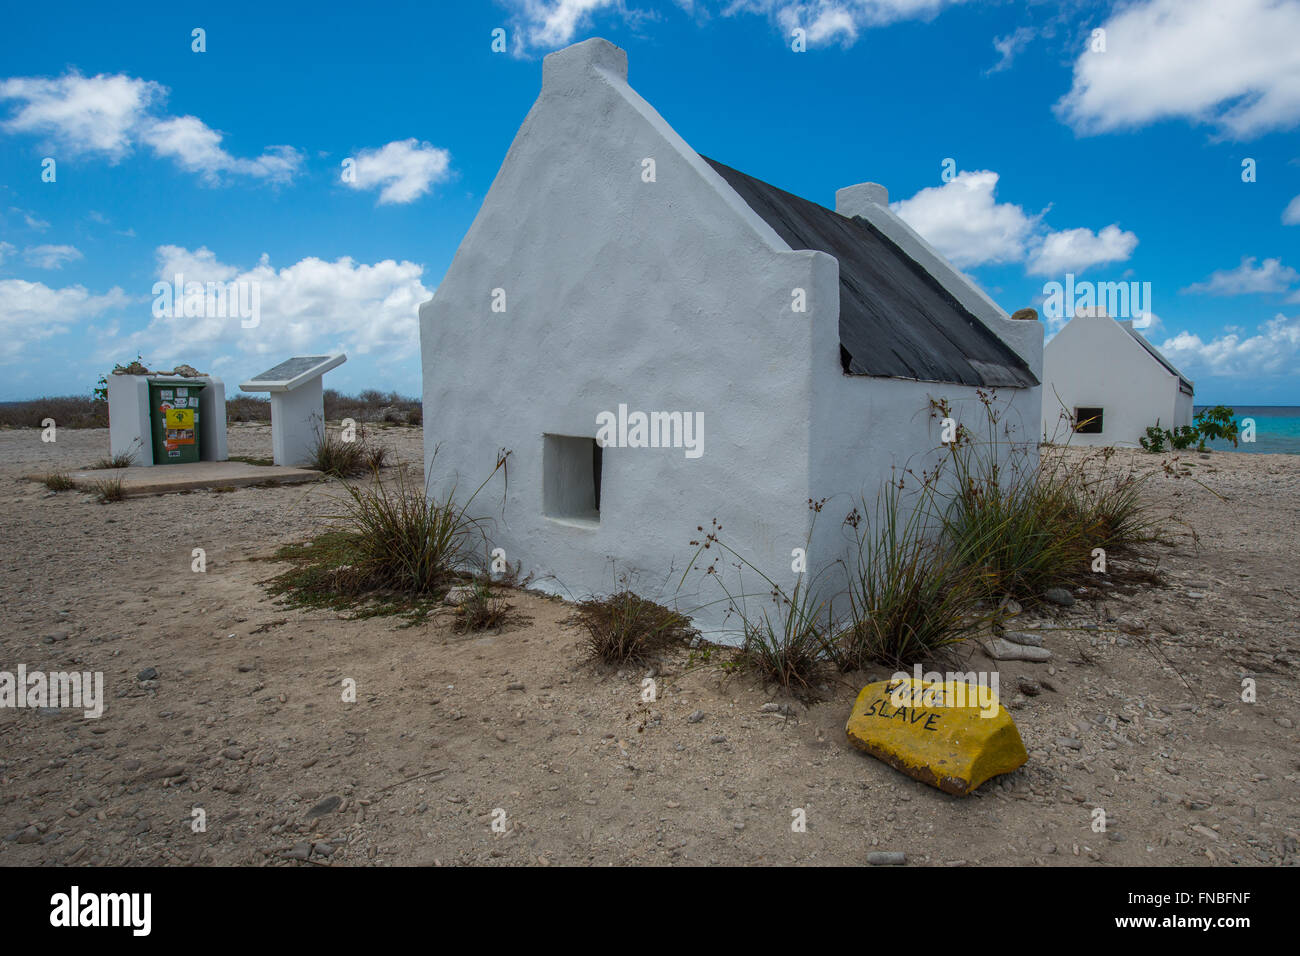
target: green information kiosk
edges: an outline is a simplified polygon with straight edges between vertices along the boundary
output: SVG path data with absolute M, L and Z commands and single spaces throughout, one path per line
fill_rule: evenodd
M 153 380 L 149 381 L 149 396 L 154 464 L 161 465 L 198 462 L 200 458 L 199 423 L 199 396 L 205 385 L 195 383 L 190 379 L 180 379 L 175 381 Z

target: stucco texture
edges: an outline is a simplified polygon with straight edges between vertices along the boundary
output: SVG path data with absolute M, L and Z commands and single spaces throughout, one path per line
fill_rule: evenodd
M 974 398 L 972 389 L 842 375 L 838 362 L 838 263 L 825 253 L 791 250 L 626 83 L 626 56 L 606 41 L 590 40 L 546 57 L 542 92 L 524 121 L 481 209 L 432 300 L 420 307 L 426 470 L 434 495 L 455 482 L 463 499 L 491 473 L 500 451 L 509 449 L 508 466 L 481 491 L 470 512 L 490 517 L 489 538 L 541 588 L 577 599 L 624 586 L 685 611 L 711 637 L 736 636 L 717 582 L 693 571 L 678 588 L 700 531 L 717 518 L 724 539 L 784 587 L 792 585 L 791 551 L 807 545 L 812 518 L 807 499 L 875 493 L 881 479 L 931 445 L 928 395 Z M 599 521 L 560 521 L 543 514 L 543 466 L 545 435 L 595 437 L 597 416 L 622 404 L 632 410 L 704 413 L 704 454 L 692 460 L 679 448 L 603 448 Z M 813 547 L 813 570 L 844 553 L 842 535 Z M 766 601 L 769 587 L 753 574 L 731 587 L 753 594 L 753 607 Z M 791 310 L 796 287 L 807 291 L 808 312 Z M 1025 412 L 1037 434 L 1037 392 Z M 655 182 L 643 181 L 644 159 L 654 160 Z M 838 526 L 844 514 L 827 514 L 817 527 Z

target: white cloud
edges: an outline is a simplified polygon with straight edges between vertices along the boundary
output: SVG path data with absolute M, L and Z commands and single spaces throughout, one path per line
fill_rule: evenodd
M 738 12 L 763 13 L 775 19 L 788 39 L 792 29 L 801 28 L 806 31 L 809 46 L 819 46 L 838 41 L 844 46 L 852 45 L 864 30 L 907 19 L 928 19 L 945 7 L 959 3 L 963 0 L 737 0 L 724 10 L 724 15 L 733 15 Z
M 279 183 L 290 181 L 303 160 L 299 151 L 287 146 L 272 146 L 257 159 L 243 159 L 232 156 L 221 145 L 223 135 L 193 116 L 182 116 L 144 123 L 139 133 L 141 141 L 150 146 L 156 155 L 174 160 L 181 169 L 200 174 L 210 183 L 219 182 L 221 172 L 237 174 Z
M 1102 25 L 1106 32 L 1106 52 L 1082 51 L 1075 64 L 1072 88 L 1056 105 L 1057 114 L 1081 134 L 1101 133 L 1176 118 L 1213 125 L 1224 134 L 1241 139 L 1295 126 L 1300 120 L 1300 0 L 1143 0 L 1123 7 Z
M 287 182 L 299 168 L 302 156 L 290 146 L 272 146 L 256 159 L 235 158 L 221 147 L 222 135 L 195 117 L 156 114 L 152 111 L 167 98 L 168 89 L 157 83 L 120 74 L 86 77 L 74 70 L 58 78 L 14 78 L 0 82 L 0 99 L 18 103 L 11 117 L 0 125 L 6 132 L 42 135 L 48 148 L 71 155 L 100 154 L 116 165 L 137 144 L 147 145 L 158 157 L 170 159 L 186 171 L 200 173 L 208 182 L 215 182 L 223 172 L 276 182 Z
M 1282 222 L 1286 225 L 1300 225 L 1300 195 L 1296 195 L 1290 202 L 1284 210 L 1282 216 Z
M 0 100 L 15 100 L 21 104 L 3 127 L 7 132 L 32 133 L 45 136 L 50 144 L 73 155 L 97 151 L 117 163 L 131 148 L 133 131 L 151 104 L 165 97 L 166 90 L 159 84 L 123 75 L 98 75 L 87 78 L 73 71 L 58 78 L 14 78 L 0 82 Z
M 1193 333 L 1182 332 L 1161 344 L 1159 348 L 1174 364 L 1190 374 L 1193 369 L 1203 370 L 1212 376 L 1238 376 L 1251 378 L 1293 375 L 1300 357 L 1300 316 L 1288 317 L 1280 313 L 1259 326 L 1257 334 L 1245 337 L 1231 330 L 1206 342 Z
M 20 359 L 23 348 L 35 342 L 69 330 L 109 310 L 124 308 L 130 300 L 120 288 L 115 287 L 103 295 L 93 295 L 80 285 L 54 289 L 42 283 L 16 279 L 0 280 L 0 364 L 10 364 Z
M 174 245 L 162 245 L 155 250 L 158 277 L 165 281 L 172 281 L 177 274 L 183 275 L 186 281 L 192 280 L 205 282 L 212 281 L 228 282 L 236 277 L 239 271 L 236 267 L 219 263 L 214 252 L 205 247 L 193 251 Z
M 1021 207 L 1008 203 L 998 203 L 994 196 L 999 177 L 995 171 L 962 171 L 942 186 L 924 188 L 910 199 L 891 203 L 891 209 L 957 266 L 963 268 L 986 264 L 1023 261 L 1026 256 L 1028 246 L 1038 226 L 1039 217 L 1027 215 Z
M 179 271 L 187 282 L 255 283 L 260 310 L 258 326 L 244 329 L 239 316 L 154 317 L 146 328 L 128 338 L 129 351 L 146 351 L 161 365 L 184 360 L 199 367 L 233 363 L 238 367 L 242 360 L 228 358 L 232 352 L 248 357 L 264 358 L 334 349 L 362 355 L 373 351 L 409 353 L 418 347 L 418 307 L 433 294 L 422 283 L 423 266 L 407 261 L 384 260 L 373 264 L 358 263 L 346 256 L 331 263 L 311 256 L 279 270 L 272 266 L 266 253 L 250 269 L 223 263 L 205 246 L 193 251 L 175 245 L 157 248 L 158 279 L 171 283 Z
M 993 46 L 1000 56 L 999 61 L 986 71 L 986 75 L 1003 71 L 1009 68 L 1015 58 L 1037 35 L 1037 31 L 1031 27 L 1021 27 L 1004 37 L 994 37 Z
M 1215 271 L 1205 282 L 1193 284 L 1180 291 L 1221 296 L 1285 292 L 1300 278 L 1295 269 L 1281 264 L 1278 258 L 1266 259 L 1256 268 L 1254 257 L 1244 258 L 1236 269 Z
M 0 241 L 0 263 L 2 263 L 8 255 L 15 251 L 15 247 L 11 244 L 4 241 Z
M 846 46 L 855 42 L 863 30 L 901 20 L 929 18 L 943 8 L 965 0 L 729 0 L 721 9 L 721 15 L 756 14 L 765 16 L 778 25 L 787 41 L 793 28 L 804 28 L 810 47 L 838 42 Z M 512 14 L 516 53 L 532 49 L 554 49 L 568 44 L 591 26 L 597 13 L 607 10 L 618 14 L 625 21 L 636 23 L 652 15 L 628 5 L 627 0 L 502 0 Z M 690 15 L 704 15 L 691 0 L 677 0 L 677 5 Z
M 390 142 L 381 148 L 360 151 L 355 158 L 354 177 L 346 183 L 352 188 L 359 190 L 381 188 L 377 204 L 408 203 L 427 193 L 433 184 L 448 180 L 450 173 L 450 152 L 411 138 L 406 140 Z
M 579 30 L 589 23 L 594 12 L 607 8 L 622 6 L 617 0 L 511 0 L 507 5 L 514 8 L 518 27 L 524 31 L 527 46 L 551 49 L 568 44 Z
M 1024 263 L 1030 275 L 1060 275 L 1067 272 L 1079 273 L 1094 265 L 1128 260 L 1138 243 L 1137 236 L 1113 223 L 1097 232 L 1084 228 L 1050 232 L 1042 221 L 1046 211 L 1032 215 L 1016 204 L 998 202 L 995 195 L 1000 175 L 990 170 L 963 171 L 941 186 L 924 188 L 911 198 L 892 203 L 890 208 L 958 268 L 1005 263 Z
M 1137 236 L 1132 232 L 1122 230 L 1114 223 L 1096 233 L 1086 228 L 1078 228 L 1046 234 L 1027 264 L 1027 272 L 1032 275 L 1059 275 L 1067 273 L 1078 273 L 1091 266 L 1128 260 L 1138 243 Z
M 22 215 L 25 223 L 29 228 L 42 233 L 50 227 L 50 223 L 38 218 L 31 213 L 22 210 L 15 207 L 11 207 L 11 211 Z
M 24 250 L 24 258 L 28 265 L 43 269 L 60 269 L 65 263 L 82 259 L 84 255 L 72 245 L 51 245 L 47 244 L 28 248 Z

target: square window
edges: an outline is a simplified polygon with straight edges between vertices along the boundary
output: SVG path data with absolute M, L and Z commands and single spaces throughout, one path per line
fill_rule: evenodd
M 595 524 L 599 522 L 603 450 L 592 438 L 545 434 L 544 438 L 543 461 L 543 515 L 553 519 Z
M 1103 430 L 1103 407 L 1076 407 L 1074 412 L 1075 432 L 1081 434 L 1101 434 Z

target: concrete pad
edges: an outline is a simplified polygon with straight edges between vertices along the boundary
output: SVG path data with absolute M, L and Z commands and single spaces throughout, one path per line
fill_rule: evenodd
M 121 477 L 123 491 L 128 495 L 152 495 L 191 490 L 260 484 L 264 482 L 289 483 L 312 481 L 323 477 L 319 471 L 303 468 L 279 466 L 264 466 L 232 461 L 202 462 L 156 466 L 135 466 L 119 469 L 98 469 L 69 472 L 68 476 L 79 490 L 91 490 L 99 482 Z M 41 481 L 45 475 L 29 475 L 30 480 Z

